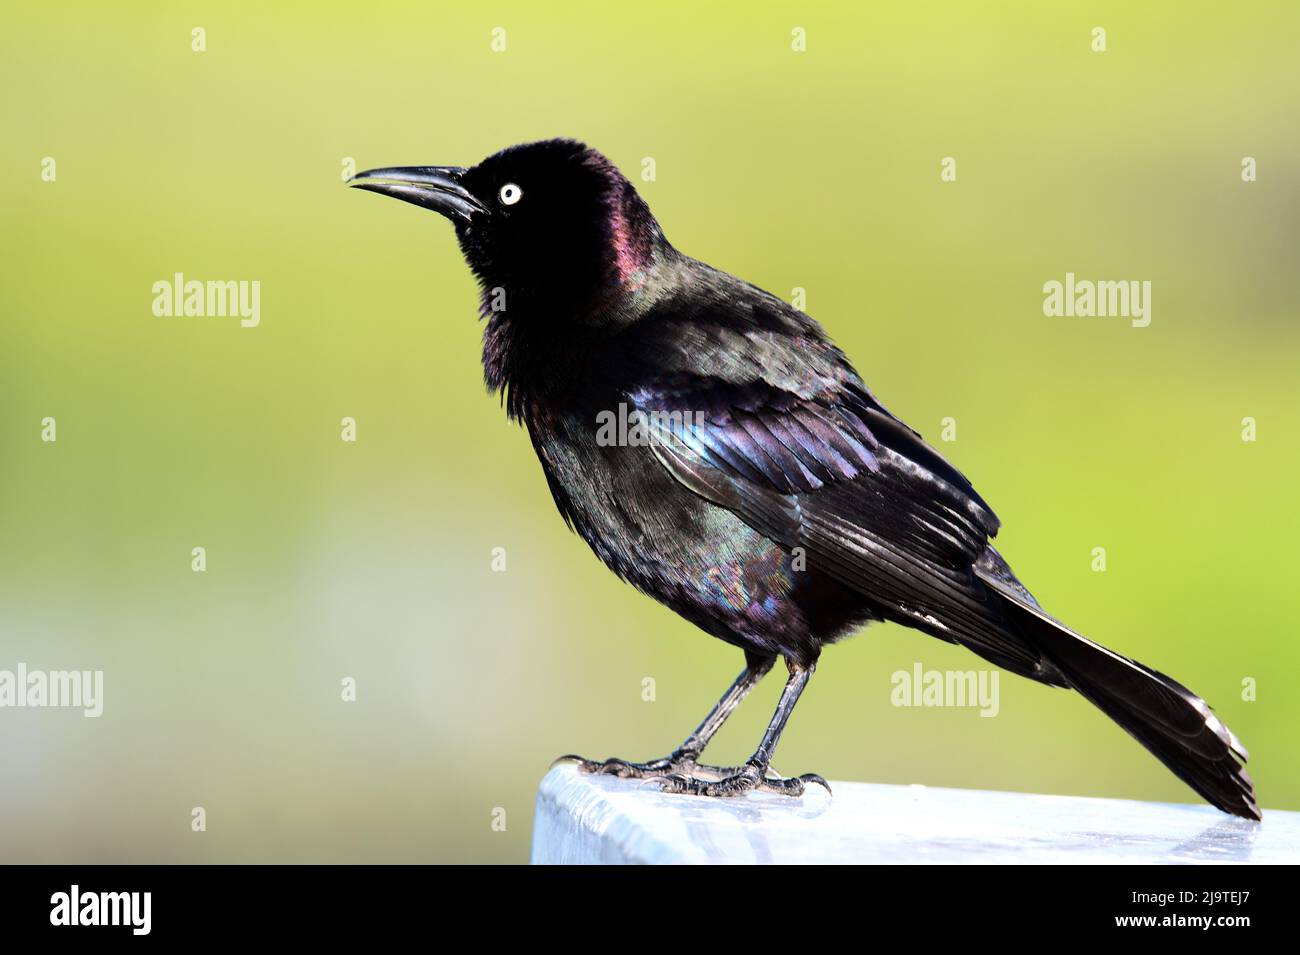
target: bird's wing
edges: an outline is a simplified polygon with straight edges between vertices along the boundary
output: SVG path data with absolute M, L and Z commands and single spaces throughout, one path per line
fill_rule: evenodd
M 973 571 L 998 527 L 997 518 L 960 473 L 875 400 L 847 361 L 806 317 L 795 327 L 780 327 L 772 321 L 736 322 L 733 308 L 723 321 L 709 322 L 707 314 L 658 323 L 636 344 L 636 353 L 648 356 L 624 396 L 647 418 L 654 457 L 678 482 L 713 503 L 728 508 L 761 533 L 789 547 L 804 547 L 810 564 L 876 600 L 895 619 L 970 648 L 1000 666 L 1050 683 L 1060 678 L 1039 651 L 1006 626 L 999 605 Z

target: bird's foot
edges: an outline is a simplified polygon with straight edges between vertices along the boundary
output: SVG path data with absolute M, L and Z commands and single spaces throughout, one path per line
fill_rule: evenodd
M 698 770 L 715 770 L 721 772 L 721 768 L 701 766 L 696 763 L 697 754 L 678 751 L 667 757 L 644 762 L 634 762 L 617 758 L 602 760 L 592 760 L 572 754 L 559 757 L 552 765 L 564 762 L 574 762 L 582 773 L 612 775 L 624 778 L 650 778 L 679 773 L 689 774 Z
M 720 778 L 705 778 L 696 773 L 669 773 L 660 779 L 660 790 L 667 793 L 720 797 L 740 796 L 752 791 L 768 792 L 793 797 L 800 797 L 808 784 L 813 783 L 823 786 L 829 794 L 831 790 L 825 779 L 819 775 L 811 773 L 792 778 L 769 777 L 766 773 L 766 768 L 752 762 Z

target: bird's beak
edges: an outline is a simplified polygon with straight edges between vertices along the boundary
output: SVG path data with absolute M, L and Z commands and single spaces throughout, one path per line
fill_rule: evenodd
M 348 181 L 348 185 L 399 199 L 440 213 L 456 223 L 469 223 L 474 216 L 486 213 L 486 208 L 461 182 L 464 167 L 421 166 L 380 168 L 357 173 Z

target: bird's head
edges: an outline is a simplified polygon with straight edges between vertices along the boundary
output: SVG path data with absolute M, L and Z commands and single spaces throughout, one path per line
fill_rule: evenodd
M 555 139 L 509 147 L 468 168 L 445 166 L 387 167 L 358 173 L 349 184 L 439 212 L 453 223 L 463 254 L 482 286 L 485 310 L 494 310 L 494 298 L 503 298 L 507 312 L 521 301 L 528 308 L 558 309 L 596 321 L 610 313 L 599 305 L 645 289 L 657 260 L 671 251 L 649 209 L 625 176 L 601 153 L 573 140 Z

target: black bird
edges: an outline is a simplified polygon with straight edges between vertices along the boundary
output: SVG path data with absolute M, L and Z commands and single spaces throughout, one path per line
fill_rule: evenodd
M 745 669 L 698 728 L 670 756 L 648 762 L 577 760 L 584 771 L 657 778 L 666 791 L 730 797 L 755 789 L 797 795 L 822 777 L 778 778 L 768 774 L 775 745 L 825 646 L 872 621 L 894 621 L 968 648 L 993 664 L 1048 685 L 1074 688 L 1124 728 L 1203 798 L 1228 813 L 1260 819 L 1241 744 L 1204 701 L 1170 678 L 1084 638 L 1047 614 L 990 544 L 1000 522 L 965 477 L 879 402 L 816 321 L 779 298 L 675 250 L 635 188 L 604 155 L 576 141 L 552 140 L 507 148 L 470 168 L 433 166 L 374 169 L 354 176 L 351 185 L 437 211 L 452 221 L 461 249 L 482 290 L 485 382 L 530 436 L 556 504 L 565 521 L 618 576 L 745 654 Z M 707 767 L 696 761 L 722 723 L 780 656 L 790 672 L 775 713 L 750 761 L 738 768 Z

